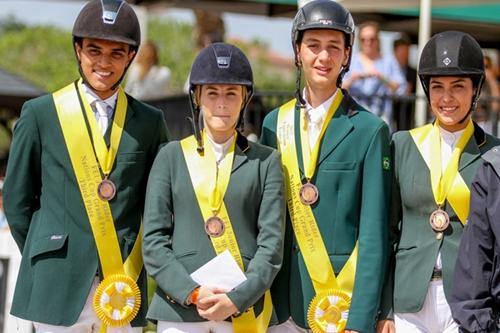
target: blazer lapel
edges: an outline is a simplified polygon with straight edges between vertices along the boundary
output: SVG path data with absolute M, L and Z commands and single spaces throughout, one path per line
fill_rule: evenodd
M 353 126 L 352 122 L 348 113 L 349 107 L 349 98 L 345 96 L 334 117 L 330 121 L 323 138 L 321 142 L 320 151 L 317 164 L 318 165 L 341 143 L 352 130 L 354 126 Z
M 474 132 L 472 138 L 468 142 L 465 147 L 461 155 L 459 163 L 459 171 L 463 169 L 472 163 L 481 156 L 480 148 L 485 142 L 486 138 L 483 130 L 474 122 Z
M 246 162 L 247 158 L 246 151 L 251 148 L 250 147 L 248 141 L 244 136 L 239 133 L 237 133 L 236 143 L 235 147 L 234 158 L 232 169 L 232 172 L 235 172 L 240 166 Z

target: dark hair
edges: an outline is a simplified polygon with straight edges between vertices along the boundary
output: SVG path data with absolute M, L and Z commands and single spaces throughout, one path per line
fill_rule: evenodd
M 402 45 L 405 46 L 410 46 L 412 43 L 410 38 L 407 34 L 403 33 L 401 33 L 399 38 L 393 41 L 393 49 L 395 49 Z

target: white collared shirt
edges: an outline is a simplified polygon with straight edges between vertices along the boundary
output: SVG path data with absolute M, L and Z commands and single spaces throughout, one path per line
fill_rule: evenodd
M 98 121 L 99 117 L 99 115 L 96 109 L 94 104 L 96 100 L 101 101 L 102 101 L 107 104 L 107 108 L 108 118 L 110 120 L 110 124 L 113 116 L 117 100 L 118 92 L 118 90 L 111 96 L 104 100 L 103 100 L 91 89 L 84 83 L 82 86 L 85 93 L 88 101 L 92 108 L 93 109 L 96 121 Z
M 306 99 L 306 106 L 305 113 L 307 118 L 308 128 L 309 145 L 311 150 L 312 151 L 319 137 L 321 130 L 322 126 L 324 122 L 329 109 L 339 89 L 336 89 L 334 94 L 321 104 L 316 107 L 317 108 L 312 107 Z M 303 94 L 305 97 L 306 91 L 304 88 Z
M 215 154 L 217 164 L 219 164 L 224 158 L 227 154 L 234 139 L 235 139 L 235 135 L 233 135 L 225 142 L 220 144 L 215 142 L 211 139 L 209 135 L 204 136 L 209 139 L 208 140 L 211 144 L 212 147 Z
M 452 155 L 458 141 L 464 133 L 465 129 L 454 132 L 450 132 L 446 130 L 439 126 L 441 141 L 441 159 L 442 173 L 444 173 Z M 435 268 L 438 269 L 442 269 L 441 251 L 439 251 L 436 261 Z

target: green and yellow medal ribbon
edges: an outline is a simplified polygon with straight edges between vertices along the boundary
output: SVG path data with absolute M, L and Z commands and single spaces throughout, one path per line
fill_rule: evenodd
M 470 120 L 454 149 L 452 155 L 444 172 L 442 170 L 441 147 L 441 136 L 437 119 L 434 124 L 430 124 L 410 130 L 410 134 L 430 171 L 431 183 L 434 198 L 438 207 L 443 207 L 446 200 L 448 201 L 460 220 L 462 224 L 465 224 L 469 211 L 470 191 L 468 187 L 465 183 L 458 170 L 459 161 L 461 154 L 467 143 L 474 133 L 474 126 L 472 120 Z
M 142 225 L 132 250 L 125 263 L 123 263 L 110 205 L 106 200 L 100 199 L 97 193 L 98 186 L 102 180 L 101 170 L 107 175 L 111 171 L 116 155 L 124 126 L 127 107 L 127 99 L 121 87 L 119 87 L 116 111 L 112 127 L 110 149 L 107 148 L 103 138 L 98 130 L 90 105 L 82 91 L 81 80 L 77 83 L 71 84 L 53 94 L 53 98 L 67 148 L 96 244 L 104 279 L 97 288 L 94 298 L 94 308 L 98 317 L 103 323 L 100 332 L 105 332 L 107 326 L 124 326 L 131 322 L 139 311 L 141 300 L 140 292 L 136 282 L 142 269 L 143 264 L 141 254 Z M 80 106 L 80 100 L 82 101 L 91 131 L 92 141 L 87 130 L 85 118 Z
M 180 142 L 196 197 L 199 206 L 205 222 L 215 214 L 224 222 L 224 233 L 217 237 L 210 237 L 217 256 L 228 249 L 242 271 L 244 271 L 243 261 L 232 225 L 223 199 L 229 182 L 233 163 L 236 138 L 235 134 L 233 141 L 227 154 L 217 167 L 216 159 L 213 150 L 207 140 L 203 140 L 204 144 L 204 153 L 197 152 L 197 142 L 194 136 L 190 136 Z M 253 306 L 239 316 L 232 318 L 233 329 L 235 333 L 262 333 L 266 332 L 272 315 L 272 304 L 270 292 L 265 291 L 264 306 L 262 313 L 256 317 Z
M 315 143 L 311 152 L 308 131 L 308 124 L 306 112 L 301 112 L 300 123 L 300 132 L 303 164 L 304 170 L 304 174 L 308 182 L 313 178 L 316 168 L 317 161 L 319 154 L 321 140 L 328 126 L 330 119 L 332 119 L 343 98 L 342 90 L 338 89 L 330 106 L 322 125 L 318 138 Z
M 278 114 L 277 133 L 286 180 L 287 202 L 291 223 L 316 295 L 310 303 L 308 311 L 308 323 L 313 332 L 343 332 L 347 323 L 349 307 L 354 285 L 358 248 L 358 241 L 340 273 L 336 276 L 314 215 L 311 206 L 302 204 L 299 195 L 299 190 L 302 185 L 295 142 L 295 113 L 296 99 L 290 101 L 281 107 Z

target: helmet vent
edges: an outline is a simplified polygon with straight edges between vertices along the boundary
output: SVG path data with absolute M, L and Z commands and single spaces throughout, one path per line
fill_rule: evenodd
M 222 69 L 227 68 L 229 68 L 230 64 L 231 57 L 223 56 L 217 56 L 217 63 L 218 67 Z
M 123 5 L 123 1 L 119 0 L 101 0 L 103 11 L 102 17 L 103 21 L 103 23 L 108 24 L 114 24 L 118 15 L 118 13 Z

